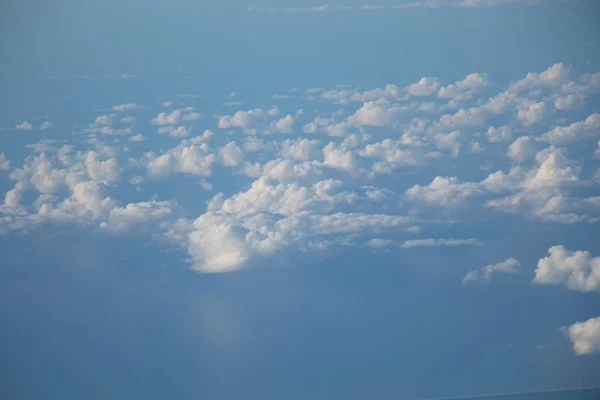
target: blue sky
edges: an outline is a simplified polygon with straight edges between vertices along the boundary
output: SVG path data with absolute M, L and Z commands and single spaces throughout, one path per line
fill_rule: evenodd
M 493 393 L 525 392 L 600 386 L 600 188 L 600 49 L 597 6 L 594 1 L 453 0 L 309 3 L 228 0 L 209 5 L 187 0 L 64 1 L 52 2 L 4 2 L 0 8 L 0 86 L 0 319 L 0 395 L 10 399 L 287 398 L 382 398 L 425 399 Z M 592 399 L 598 392 L 569 392 L 573 399 Z

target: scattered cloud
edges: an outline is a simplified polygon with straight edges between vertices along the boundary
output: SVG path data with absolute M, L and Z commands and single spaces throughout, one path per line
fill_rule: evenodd
M 600 317 L 592 318 L 584 322 L 578 322 L 560 329 L 560 331 L 566 335 L 571 342 L 576 355 L 585 355 L 597 352 L 600 352 Z
M 20 130 L 33 130 L 33 125 L 27 121 L 24 121 L 19 124 L 15 126 L 15 129 Z
M 535 271 L 535 277 L 532 283 L 539 285 L 563 285 L 570 290 L 585 292 L 600 291 L 600 257 L 594 257 L 587 251 L 569 251 L 564 246 L 560 245 L 551 247 L 548 251 L 549 255 L 539 260 Z
M 441 247 L 443 246 L 452 247 L 470 245 L 479 245 L 482 243 L 477 239 L 473 238 L 465 239 L 436 239 L 428 238 L 426 239 L 408 240 L 404 242 L 401 246 L 403 248 L 428 247 Z
M 521 264 L 515 258 L 509 258 L 499 263 L 487 265 L 478 269 L 470 271 L 465 275 L 462 282 L 463 286 L 471 282 L 481 282 L 486 283 L 491 281 L 493 276 L 499 273 L 514 275 L 518 274 Z

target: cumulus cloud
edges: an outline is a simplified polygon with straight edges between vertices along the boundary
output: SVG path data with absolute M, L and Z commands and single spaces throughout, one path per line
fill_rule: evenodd
M 161 127 L 157 130 L 159 134 L 167 134 L 174 137 L 184 137 L 188 136 L 191 130 L 190 128 L 184 126 L 180 126 L 176 127 L 169 125 L 170 126 Z
M 195 145 L 183 141 L 176 147 L 167 151 L 160 155 L 152 153 L 146 154 L 147 163 L 146 168 L 149 176 L 156 177 L 165 177 L 173 173 L 180 173 L 205 176 L 210 176 L 212 172 L 212 166 L 216 160 L 215 154 L 210 153 L 207 144 Z
M 600 317 L 592 318 L 584 322 L 577 322 L 569 326 L 561 328 L 560 331 L 564 333 L 572 343 L 573 350 L 576 355 L 585 355 L 597 352 L 600 352 Z
M 461 182 L 455 177 L 444 177 L 436 176 L 429 185 L 424 186 L 416 185 L 409 189 L 405 193 L 405 198 L 410 201 L 420 201 L 431 204 L 446 207 L 457 207 L 463 204 L 467 198 L 481 190 L 477 183 L 467 182 Z
M 594 257 L 587 251 L 569 251 L 564 246 L 560 245 L 551 247 L 548 251 L 549 255 L 539 260 L 535 271 L 535 277 L 532 283 L 540 285 L 563 285 L 570 290 L 585 292 L 596 291 L 600 291 L 600 257 Z
M 554 144 L 566 144 L 585 140 L 594 139 L 600 137 L 600 114 L 594 113 L 586 118 L 584 121 L 576 122 L 568 126 L 561 126 L 553 128 L 553 129 L 541 136 L 540 140 Z
M 4 153 L 0 153 L 0 171 L 8 171 L 10 168 L 10 161 L 6 159 L 5 155 Z
M 519 273 L 520 265 L 519 261 L 513 258 L 509 258 L 496 264 L 491 264 L 475 270 L 469 271 L 464 277 L 462 282 L 463 286 L 470 282 L 490 282 L 493 276 L 500 273 L 515 275 Z
M 234 167 L 240 165 L 244 159 L 242 150 L 239 148 L 235 142 L 231 141 L 221 148 L 219 152 L 220 152 L 221 160 L 225 166 Z
M 312 160 L 318 157 L 320 152 L 318 148 L 321 143 L 319 140 L 311 140 L 305 138 L 301 139 L 296 139 L 292 140 L 288 139 L 281 142 L 281 148 L 279 152 L 281 158 L 305 161 Z
M 504 142 L 508 141 L 512 139 L 512 129 L 508 126 L 497 127 L 492 127 L 488 128 L 486 135 L 488 139 L 488 141 L 493 143 L 500 142 Z
M 19 124 L 15 126 L 15 129 L 20 130 L 31 130 L 33 129 L 33 125 L 27 121 L 24 121 Z
M 436 78 L 426 77 L 422 77 L 419 81 L 410 85 L 405 88 L 405 90 L 409 95 L 414 96 L 431 96 L 438 92 L 440 85 Z
M 526 161 L 534 157 L 536 152 L 536 146 L 535 141 L 532 137 L 528 136 L 523 136 L 516 139 L 509 147 L 506 156 L 512 160 L 519 163 Z
M 152 119 L 152 124 L 155 125 L 169 125 L 178 124 L 180 120 L 181 116 L 181 112 L 179 110 L 175 110 L 174 112 L 168 113 L 163 112 L 159 113 L 156 117 Z
M 218 120 L 218 126 L 220 129 L 239 128 L 246 130 L 249 133 L 256 133 L 258 129 L 264 126 L 268 118 L 277 116 L 279 113 L 278 107 L 273 107 L 267 110 L 259 108 L 246 111 L 238 111 L 232 115 L 220 116 Z

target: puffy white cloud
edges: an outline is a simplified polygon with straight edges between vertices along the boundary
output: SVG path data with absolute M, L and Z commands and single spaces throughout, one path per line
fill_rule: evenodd
M 103 196 L 102 184 L 94 181 L 84 181 L 74 185 L 70 196 L 57 205 L 50 203 L 46 203 L 40 206 L 39 215 L 45 217 L 60 221 L 76 221 L 85 222 L 105 218 L 117 204 L 112 198 Z
M 515 275 L 518 274 L 521 265 L 517 259 L 509 258 L 499 263 L 487 265 L 476 270 L 469 271 L 464 277 L 462 283 L 464 285 L 470 282 L 489 282 L 492 280 L 492 276 L 498 273 L 502 273 Z
M 468 245 L 479 245 L 482 243 L 477 239 L 473 238 L 465 239 L 450 239 L 440 238 L 436 239 L 430 238 L 423 239 L 409 240 L 405 241 L 401 246 L 403 248 L 428 247 L 443 247 L 445 246 L 452 247 Z
M 27 121 L 24 121 L 19 124 L 15 126 L 15 129 L 20 130 L 31 130 L 33 129 L 33 125 Z
M 594 113 L 586 118 L 584 121 L 576 122 L 568 126 L 564 126 L 556 127 L 543 135 L 540 140 L 555 144 L 563 144 L 595 138 L 600 136 L 600 114 Z
M 577 322 L 574 324 L 562 328 L 559 330 L 566 334 L 571 342 L 576 355 L 583 355 L 600 352 L 600 317 L 592 318 L 584 322 Z
M 585 102 L 586 98 L 585 94 L 581 93 L 573 93 L 560 96 L 556 99 L 554 103 L 554 107 L 558 110 L 564 111 L 565 110 L 570 110 L 579 108 L 583 106 Z
M 495 127 L 489 127 L 486 134 L 488 141 L 493 143 L 500 142 L 506 142 L 512 139 L 512 131 L 511 127 L 505 125 L 497 128 Z
M 39 129 L 43 131 L 43 130 L 47 130 L 53 127 L 54 125 L 49 121 L 45 121 L 40 127 Z
M 0 171 L 6 171 L 10 169 L 10 161 L 6 159 L 5 155 L 4 153 L 0 153 Z
M 469 144 L 469 151 L 470 153 L 479 154 L 484 152 L 485 151 L 485 147 L 480 144 L 481 143 L 475 141 L 471 141 Z
M 370 101 L 363 103 L 362 107 L 347 119 L 347 121 L 350 125 L 357 126 L 387 126 L 392 124 L 401 111 L 401 109 L 392 105 L 388 100 L 384 99 L 374 101 Z
M 548 111 L 548 105 L 544 102 L 537 102 L 524 107 L 519 109 L 517 113 L 517 119 L 522 121 L 526 126 L 531 125 L 535 123 L 540 121 L 546 115 Z
M 121 172 L 117 164 L 117 160 L 113 158 L 102 161 L 100 158 L 99 154 L 94 151 L 91 151 L 86 154 L 84 164 L 85 162 L 86 171 L 89 177 L 93 180 L 102 182 L 106 184 L 114 182 L 118 180 Z
M 322 151 L 324 156 L 324 165 L 340 169 L 348 170 L 352 170 L 356 169 L 357 165 L 356 157 L 353 151 L 347 151 L 343 146 L 339 146 L 332 142 L 324 147 Z
M 132 203 L 128 204 L 124 207 L 116 207 L 110 210 L 106 221 L 101 223 L 100 227 L 112 231 L 121 232 L 128 231 L 134 228 L 138 229 L 144 227 L 169 219 L 172 215 L 175 205 L 171 202 L 165 201 L 161 202 L 155 201 Z
M 206 144 L 198 145 L 189 144 L 184 141 L 178 146 L 170 150 L 159 156 L 152 153 L 145 155 L 149 161 L 146 168 L 149 175 L 155 177 L 165 177 L 172 173 L 177 172 L 196 175 L 210 176 L 212 172 L 212 166 L 216 160 L 216 156 L 208 152 L 208 148 Z
M 161 105 L 163 108 L 167 108 L 172 106 L 173 104 L 173 102 L 171 101 L 165 101 L 161 103 Z
M 303 139 L 285 140 L 281 142 L 281 147 L 279 154 L 282 158 L 305 161 L 316 159 L 315 158 L 319 155 L 318 148 L 321 142 L 318 140 L 311 140 L 304 138 Z
M 422 77 L 419 81 L 410 85 L 405 88 L 405 90 L 409 95 L 414 96 L 431 96 L 438 92 L 440 85 L 436 78 L 426 77 Z
M 348 213 L 334 212 L 336 208 L 355 204 L 362 201 L 367 203 L 374 201 L 369 196 L 343 190 L 342 182 L 330 179 L 318 181 L 312 184 L 302 185 L 296 181 L 285 183 L 265 175 L 258 178 L 247 191 L 240 192 L 228 198 L 219 193 L 209 202 L 207 211 L 195 221 L 191 232 L 184 235 L 187 239 L 188 251 L 194 262 L 193 268 L 202 272 L 225 272 L 241 268 L 253 258 L 272 254 L 291 245 L 296 245 L 301 249 L 326 247 L 332 235 L 346 235 L 364 233 L 371 234 L 406 224 L 411 220 L 407 217 L 379 214 Z M 373 192 L 374 188 L 365 190 Z
M 251 133 L 256 133 L 256 130 L 263 126 L 268 118 L 277 116 L 279 114 L 279 110 L 276 106 L 266 110 L 259 108 L 246 111 L 238 111 L 232 115 L 220 116 L 218 120 L 218 127 L 222 129 L 235 128 L 240 128 Z
M 183 114 L 182 120 L 185 121 L 194 121 L 199 119 L 202 118 L 202 115 L 196 112 L 191 112 L 184 115 Z
M 121 122 L 125 124 L 132 124 L 136 121 L 135 117 L 131 116 L 128 116 L 121 118 Z
M 587 251 L 569 251 L 564 246 L 561 245 L 552 247 L 548 250 L 549 256 L 539 260 L 535 272 L 535 277 L 532 283 L 542 285 L 564 285 L 571 290 L 584 292 L 595 291 L 600 291 L 600 257 L 594 257 Z
M 292 133 L 294 124 L 297 119 L 303 114 L 303 110 L 301 109 L 296 112 L 295 116 L 288 114 L 282 118 L 276 121 L 273 121 L 270 126 L 269 131 L 273 133 L 282 133 L 287 134 Z
M 459 141 L 460 135 L 460 131 L 456 130 L 447 134 L 441 133 L 434 136 L 434 140 L 438 149 L 443 150 L 450 150 L 453 157 L 457 158 L 460 152 L 461 144 Z
M 424 163 L 424 156 L 419 149 L 409 148 L 401 145 L 399 141 L 395 141 L 391 139 L 386 139 L 382 141 L 366 145 L 366 147 L 358 152 L 359 155 L 366 158 L 373 158 L 382 160 L 373 165 L 372 170 L 374 174 L 390 174 L 397 166 L 406 165 L 415 166 Z
M 441 117 L 439 121 L 439 126 L 444 129 L 453 129 L 465 127 L 476 127 L 482 125 L 485 120 L 485 113 L 483 109 L 479 108 L 471 108 L 467 109 L 459 109 L 453 114 L 446 114 Z
M 536 161 L 540 167 L 531 171 L 530 175 L 524 183 L 526 189 L 532 189 L 554 188 L 566 183 L 578 181 L 580 169 L 578 165 L 572 160 L 568 159 L 562 149 L 551 147 L 541 151 L 536 154 Z
M 104 126 L 108 126 L 112 125 L 114 118 L 115 114 L 111 115 L 103 115 L 96 117 L 95 121 L 94 121 L 93 125 L 97 127 Z
M 178 124 L 181 118 L 181 113 L 178 109 L 170 113 L 163 112 L 159 113 L 156 117 L 152 119 L 152 125 L 169 125 Z
M 234 141 L 229 142 L 219 150 L 220 156 L 222 161 L 225 166 L 234 167 L 240 165 L 244 159 L 242 150 L 240 149 Z
M 478 183 L 468 182 L 461 183 L 456 177 L 444 177 L 436 176 L 430 184 L 426 186 L 416 185 L 409 189 L 405 193 L 405 198 L 410 201 L 420 201 L 438 206 L 447 207 L 457 207 L 463 204 L 467 198 L 481 191 Z
M 486 74 L 478 73 L 471 73 L 462 80 L 440 88 L 437 94 L 438 98 L 450 99 L 455 102 L 465 101 L 471 99 L 476 92 L 484 88 L 488 82 Z
M 129 141 L 136 142 L 141 142 L 145 140 L 146 139 L 142 134 L 138 134 L 129 138 Z
M 536 152 L 536 144 L 534 139 L 530 136 L 523 136 L 518 138 L 509 146 L 506 156 L 512 160 L 519 163 L 526 161 L 534 157 Z

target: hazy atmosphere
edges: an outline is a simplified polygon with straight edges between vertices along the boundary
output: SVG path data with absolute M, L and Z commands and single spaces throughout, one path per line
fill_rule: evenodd
M 495 396 L 500 400 L 592 400 L 600 398 L 600 5 L 594 0 L 386 0 L 371 4 L 358 1 L 224 0 L 213 2 L 185 0 L 27 1 L 0 1 L 0 392 L 5 400 L 258 399 L 385 399 L 418 400 Z

